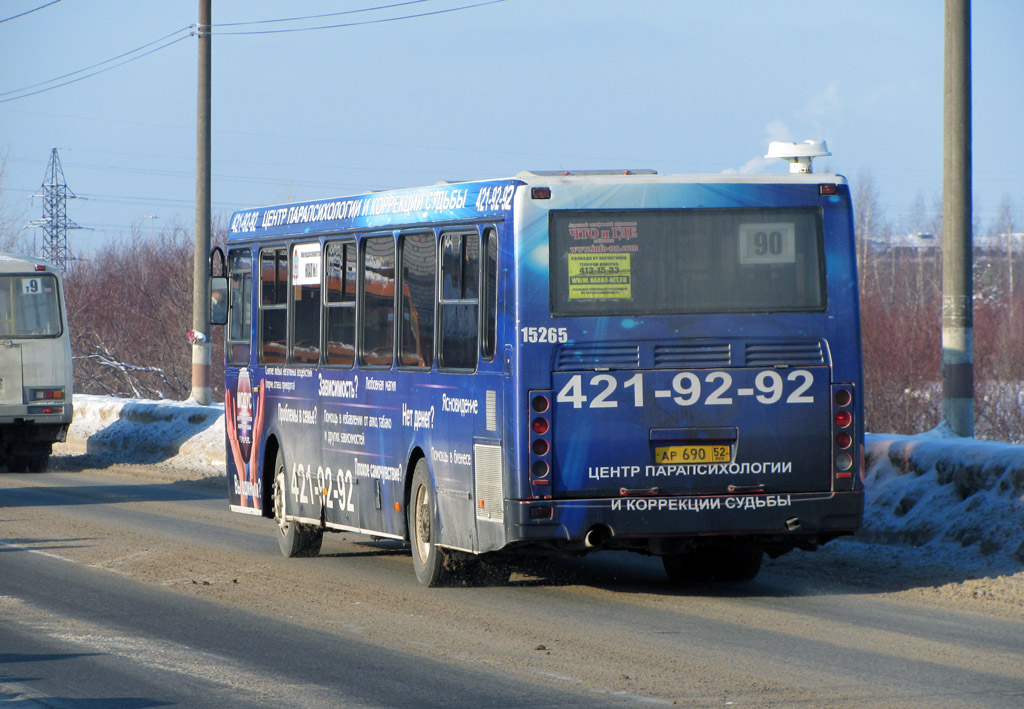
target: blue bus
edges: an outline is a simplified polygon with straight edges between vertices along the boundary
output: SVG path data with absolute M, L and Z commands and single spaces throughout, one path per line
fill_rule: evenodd
M 527 172 L 512 178 L 449 184 L 242 210 L 231 217 L 224 278 L 214 279 L 213 303 L 225 302 L 227 484 L 231 510 L 275 519 L 281 551 L 287 556 L 317 555 L 325 532 L 345 531 L 409 542 L 417 580 L 428 586 L 507 577 L 509 555 L 628 550 L 661 557 L 668 576 L 676 581 L 753 579 L 764 556 L 812 548 L 860 528 L 863 508 L 863 396 L 858 295 L 850 190 L 843 176 L 805 171 L 784 175 L 660 175 L 650 171 Z

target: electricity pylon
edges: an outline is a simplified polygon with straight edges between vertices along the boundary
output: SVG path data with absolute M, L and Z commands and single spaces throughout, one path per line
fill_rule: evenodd
M 26 227 L 37 227 L 45 230 L 40 256 L 56 265 L 62 273 L 66 273 L 68 264 L 71 259 L 68 244 L 67 232 L 72 229 L 80 229 L 84 228 L 67 217 L 67 199 L 77 198 L 75 194 L 67 187 L 57 150 L 53 148 L 44 180 L 41 186 L 41 191 L 33 196 L 43 198 L 43 214 L 42 219 L 31 221 Z

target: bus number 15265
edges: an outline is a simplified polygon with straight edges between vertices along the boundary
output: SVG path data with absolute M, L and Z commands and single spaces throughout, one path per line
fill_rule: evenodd
M 567 328 L 561 327 L 522 327 L 521 331 L 523 343 L 564 343 L 568 342 L 568 333 Z

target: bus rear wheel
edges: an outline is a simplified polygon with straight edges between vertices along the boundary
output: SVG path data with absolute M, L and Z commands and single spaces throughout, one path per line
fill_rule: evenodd
M 285 511 L 287 490 L 284 459 L 279 450 L 276 460 L 273 493 L 273 501 L 274 517 L 279 529 L 278 540 L 280 550 L 285 557 L 313 557 L 318 555 L 322 546 L 323 530 L 319 528 L 287 520 Z
M 420 459 L 415 466 L 409 502 L 407 509 L 409 535 L 414 569 L 418 581 L 424 586 L 435 587 L 446 585 L 451 581 L 451 563 L 448 554 L 436 545 L 435 540 L 437 535 L 435 494 L 431 483 L 428 466 L 424 459 Z
M 753 580 L 758 574 L 762 563 L 763 553 L 760 547 L 748 544 L 738 544 L 720 549 L 715 561 L 715 579 L 722 582 L 741 582 Z
M 713 581 L 726 582 L 740 582 L 752 580 L 759 573 L 763 556 L 761 548 L 753 544 L 735 543 L 700 547 L 692 551 L 679 554 L 662 556 L 663 565 L 667 574 L 672 581 L 680 583 L 693 583 Z
M 7 468 L 9 472 L 16 473 L 25 473 L 29 466 L 29 458 L 26 456 L 18 454 L 13 454 L 9 456 L 7 463 Z

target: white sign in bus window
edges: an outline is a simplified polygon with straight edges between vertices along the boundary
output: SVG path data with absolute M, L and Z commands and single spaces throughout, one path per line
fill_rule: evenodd
M 43 283 L 41 278 L 21 278 L 23 296 L 24 295 L 35 295 L 44 293 Z
M 739 263 L 744 265 L 795 263 L 795 223 L 747 223 L 739 225 Z
M 292 285 L 319 285 L 321 278 L 321 248 L 319 243 L 301 244 L 293 246 L 292 259 Z

